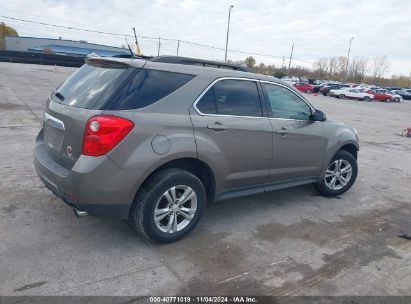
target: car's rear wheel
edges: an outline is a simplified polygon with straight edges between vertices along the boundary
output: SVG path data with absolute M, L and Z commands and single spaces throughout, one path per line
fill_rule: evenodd
M 363 101 L 368 101 L 366 102 L 370 101 L 370 97 L 366 96 L 363 98 Z
M 346 151 L 340 150 L 336 154 L 331 161 L 326 170 L 323 176 L 320 181 L 314 184 L 314 185 L 319 192 L 326 196 L 336 196 L 341 194 L 349 190 L 355 181 L 357 176 L 358 170 L 357 161 L 353 155 Z
M 306 92 L 304 93 L 311 94 L 311 90 L 309 89 L 308 89 L 304 91 Z
M 387 98 L 386 101 L 387 103 L 391 102 L 391 98 Z
M 184 170 L 175 168 L 170 168 L 159 171 L 149 178 L 138 192 L 132 207 L 129 217 L 129 221 L 139 234 L 152 241 L 163 243 L 168 243 L 176 241 L 188 234 L 197 224 L 203 212 L 206 202 L 206 196 L 204 187 L 201 181 L 194 175 Z
M 345 99 L 345 95 L 344 94 L 340 94 L 339 97 L 341 99 Z
M 400 102 L 400 98 L 397 97 L 395 98 L 394 99 L 395 102 Z

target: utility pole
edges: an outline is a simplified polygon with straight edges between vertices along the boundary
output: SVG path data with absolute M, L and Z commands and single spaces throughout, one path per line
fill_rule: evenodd
M 180 40 L 178 40 L 177 45 L 177 56 L 179 56 Z
M 135 40 L 136 47 L 136 51 L 137 55 L 140 55 L 140 50 L 137 38 L 136 32 L 134 27 L 131 29 L 133 29 Z
M 229 31 L 230 23 L 231 9 L 235 6 L 231 5 L 229 8 L 228 22 L 227 29 L 226 41 L 225 56 L 225 62 L 227 62 L 227 51 L 228 45 Z
M 291 63 L 293 55 L 294 43 L 292 45 L 290 58 L 289 59 L 289 64 L 288 69 L 290 69 L 291 65 Z
M 346 73 L 344 82 L 345 81 L 346 83 L 348 76 L 348 72 L 349 62 L 350 54 L 352 39 L 353 41 L 354 37 L 351 37 L 349 44 L 348 54 L 347 56 L 347 60 Z
M 158 41 L 158 56 L 160 56 L 160 51 L 161 43 L 161 39 L 159 36 Z
M 282 64 L 281 69 L 285 68 L 284 67 L 285 60 L 285 56 L 283 56 L 282 60 Z

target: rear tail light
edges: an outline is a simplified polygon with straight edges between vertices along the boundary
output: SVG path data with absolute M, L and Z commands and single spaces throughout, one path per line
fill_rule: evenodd
M 134 123 L 131 121 L 120 117 L 107 115 L 101 115 L 99 116 L 95 116 L 89 119 L 86 125 L 84 136 L 82 153 L 85 155 L 94 156 L 101 156 L 112 150 L 134 127 Z

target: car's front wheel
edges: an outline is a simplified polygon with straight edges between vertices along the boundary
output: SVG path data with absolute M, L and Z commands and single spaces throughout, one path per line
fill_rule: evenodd
M 396 102 L 400 102 L 400 98 L 397 97 L 393 100 Z
M 346 96 L 344 94 L 340 94 L 339 97 L 341 99 L 345 99 Z
M 366 96 L 364 98 L 363 96 L 363 101 L 368 101 L 366 102 L 370 101 L 370 97 Z
M 349 190 L 355 181 L 358 173 L 358 168 L 356 159 L 353 155 L 346 151 L 340 150 L 336 154 L 331 161 L 328 166 L 320 181 L 314 184 L 314 185 L 319 192 L 326 196 L 336 196 L 341 194 Z
M 308 89 L 304 91 L 306 92 L 304 93 L 311 94 L 311 90 L 309 89 Z
M 174 168 L 169 168 L 154 173 L 142 187 L 137 194 L 129 216 L 129 221 L 139 234 L 152 241 L 163 243 L 168 243 L 176 241 L 180 239 L 186 235 L 196 226 L 200 219 L 206 203 L 206 196 L 204 187 L 202 183 L 196 176 L 185 170 Z

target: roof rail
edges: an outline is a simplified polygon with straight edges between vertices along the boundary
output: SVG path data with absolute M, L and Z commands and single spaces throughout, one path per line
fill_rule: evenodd
M 159 62 L 176 64 L 191 65 L 207 67 L 218 68 L 228 69 L 247 72 L 251 72 L 248 68 L 244 66 L 235 64 L 231 64 L 222 62 L 206 60 L 194 58 L 175 56 L 159 56 L 154 58 L 150 60 L 154 62 Z

